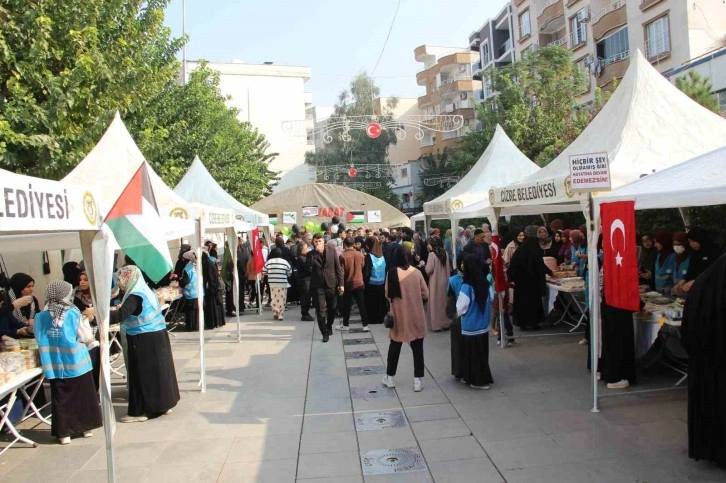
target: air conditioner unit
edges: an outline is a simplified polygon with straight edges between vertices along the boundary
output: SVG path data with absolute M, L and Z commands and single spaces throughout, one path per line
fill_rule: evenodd
M 590 18 L 590 14 L 589 9 L 585 8 L 584 8 L 577 12 L 577 18 L 578 22 L 584 23 L 589 22 Z
M 462 100 L 466 100 L 467 98 L 467 94 L 466 92 L 462 92 L 461 94 L 460 92 L 460 99 Z

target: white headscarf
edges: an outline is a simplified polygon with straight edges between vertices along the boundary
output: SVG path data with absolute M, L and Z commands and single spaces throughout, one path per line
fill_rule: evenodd
M 137 283 L 144 283 L 142 274 L 139 268 L 133 265 L 128 265 L 121 268 L 116 272 L 115 276 L 119 286 L 119 288 L 125 293 L 121 302 L 123 304 L 135 287 Z
M 74 293 L 73 287 L 70 283 L 63 281 L 51 281 L 47 287 L 46 292 L 46 308 L 51 314 L 53 318 L 53 325 L 56 327 L 62 327 L 65 316 L 67 312 L 76 307 L 73 303 Z

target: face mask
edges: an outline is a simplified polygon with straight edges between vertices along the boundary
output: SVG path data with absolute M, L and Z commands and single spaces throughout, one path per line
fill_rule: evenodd
M 683 246 L 673 246 L 673 249 L 676 254 L 683 254 L 685 251 L 685 247 Z

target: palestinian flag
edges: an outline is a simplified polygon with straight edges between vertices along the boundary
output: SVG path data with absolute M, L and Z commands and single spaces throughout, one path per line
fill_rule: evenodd
M 160 217 L 152 189 L 148 171 L 148 165 L 145 161 L 132 178 L 106 217 L 105 222 L 113 233 L 120 247 L 152 281 L 157 282 L 170 272 L 173 267 L 160 221 Z
M 278 224 L 278 218 L 277 214 L 270 214 L 268 215 L 269 219 L 269 224 L 275 226 Z
M 347 219 L 348 223 L 365 223 L 365 213 L 362 211 L 350 211 L 347 215 Z

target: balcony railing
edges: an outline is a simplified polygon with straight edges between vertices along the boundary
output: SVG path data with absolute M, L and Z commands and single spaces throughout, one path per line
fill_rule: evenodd
M 421 147 L 427 147 L 432 146 L 436 143 L 435 138 L 424 138 L 421 142 Z
M 571 48 L 573 48 L 586 42 L 587 40 L 587 30 L 585 25 L 582 25 L 574 31 L 570 33 L 569 38 L 569 44 Z
M 593 16 L 592 21 L 593 24 L 596 23 L 603 17 L 609 13 L 619 9 L 626 5 L 626 0 L 619 0 L 605 7 L 599 11 Z
M 646 40 L 645 43 L 646 57 L 650 60 L 655 59 L 662 55 L 670 53 L 671 49 L 670 38 L 668 31 L 664 33 Z
M 500 58 L 506 54 L 507 52 L 511 50 L 513 46 L 512 39 L 510 38 L 502 44 L 498 50 L 498 58 Z
M 625 51 L 620 53 L 619 53 L 601 60 L 602 64 L 602 67 L 605 67 L 613 63 L 621 61 L 627 59 L 629 56 L 629 51 Z
M 567 37 L 562 37 L 562 38 L 555 40 L 546 45 L 550 46 L 559 45 L 563 45 L 567 43 Z

